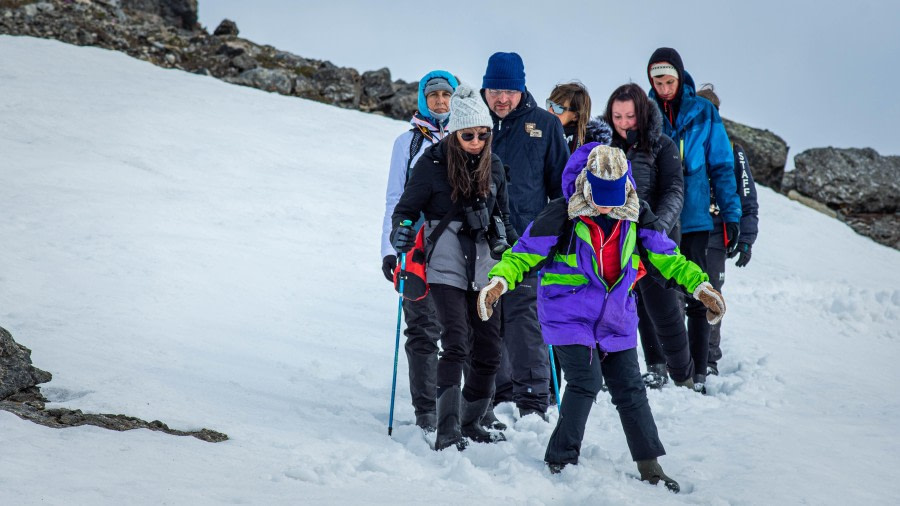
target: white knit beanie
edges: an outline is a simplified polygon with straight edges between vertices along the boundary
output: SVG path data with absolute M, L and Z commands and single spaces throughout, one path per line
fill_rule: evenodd
M 488 108 L 479 92 L 466 84 L 460 83 L 456 90 L 451 97 L 450 104 L 450 119 L 446 129 L 454 132 L 463 129 L 475 127 L 485 127 L 489 129 L 493 127 L 493 122 Z

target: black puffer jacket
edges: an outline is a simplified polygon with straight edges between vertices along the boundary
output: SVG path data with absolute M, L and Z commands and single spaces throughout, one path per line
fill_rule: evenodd
M 684 200 L 684 191 L 683 170 L 677 145 L 669 137 L 662 133 L 662 117 L 657 107 L 653 107 L 648 137 L 651 141 L 650 149 L 646 150 L 636 145 L 629 145 L 614 129 L 611 145 L 625 151 L 627 159 L 631 162 L 633 176 L 637 185 L 638 198 L 647 202 L 670 236 L 679 222 Z M 598 116 L 592 122 L 604 121 Z

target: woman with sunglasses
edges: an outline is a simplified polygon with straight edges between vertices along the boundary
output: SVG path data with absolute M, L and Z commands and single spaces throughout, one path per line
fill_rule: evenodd
M 583 84 L 574 81 L 569 83 L 557 85 L 553 90 L 546 102 L 546 109 L 559 119 L 563 127 L 570 153 L 574 153 L 576 149 L 585 143 L 586 129 L 590 119 L 591 107 L 591 102 L 589 94 Z
M 477 91 L 461 83 L 451 98 L 451 117 L 447 128 L 454 132 L 424 152 L 415 165 L 406 187 L 392 215 L 392 245 L 400 254 L 409 251 L 415 240 L 414 228 L 403 223 L 414 223 L 422 212 L 425 217 L 424 234 L 427 238 L 448 217 L 449 222 L 437 238 L 426 245 L 427 273 L 430 290 L 444 331 L 441 337 L 442 352 L 437 366 L 437 429 L 435 451 L 455 445 L 460 451 L 467 446 L 467 438 L 477 442 L 489 443 L 506 440 L 501 432 L 489 432 L 481 426 L 481 419 L 491 405 L 495 376 L 499 367 L 501 343 L 500 328 L 501 316 L 497 314 L 487 321 L 480 321 L 475 308 L 479 291 L 488 283 L 487 273 L 497 262 L 502 249 L 518 240 L 518 235 L 510 223 L 505 172 L 500 158 L 491 152 L 492 119 L 487 107 Z M 464 388 L 460 388 L 463 366 L 469 362 Z
M 613 128 L 612 146 L 620 148 L 630 161 L 639 197 L 647 202 L 669 237 L 677 244 L 680 238 L 679 220 L 684 198 L 684 185 L 680 158 L 676 144 L 662 132 L 662 115 L 639 85 L 632 83 L 618 87 L 608 99 L 604 118 Z M 677 385 L 692 387 L 692 377 L 695 372 L 680 306 L 680 298 L 676 292 L 667 288 L 666 280 L 650 265 L 647 275 L 637 283 L 638 300 L 639 330 L 648 372 L 643 377 L 648 388 L 661 388 L 667 381 L 667 370 Z

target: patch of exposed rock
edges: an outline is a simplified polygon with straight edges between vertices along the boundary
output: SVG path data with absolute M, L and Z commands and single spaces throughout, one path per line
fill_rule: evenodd
M 157 420 L 149 422 L 133 417 L 117 414 L 92 414 L 65 408 L 46 408 L 47 399 L 41 394 L 38 384 L 50 381 L 52 377 L 50 373 L 34 367 L 31 360 L 31 351 L 15 341 L 9 332 L 0 327 L 0 410 L 8 411 L 24 419 L 52 428 L 62 428 L 86 425 L 92 425 L 112 430 L 123 431 L 142 428 L 182 436 L 192 436 L 207 442 L 220 442 L 228 439 L 228 435 L 204 428 L 198 431 L 183 431 L 169 428 L 165 423 Z
M 327 61 L 306 58 L 266 45 L 261 45 L 239 37 L 239 29 L 233 21 L 225 20 L 210 34 L 197 23 L 197 0 L 0 0 L 0 34 L 29 36 L 53 39 L 76 45 L 101 47 L 122 52 L 165 68 L 173 68 L 212 76 L 232 83 L 314 100 L 342 107 L 381 114 L 398 119 L 408 119 L 417 109 L 417 84 L 393 79 L 387 68 L 360 73 L 353 68 L 339 67 Z

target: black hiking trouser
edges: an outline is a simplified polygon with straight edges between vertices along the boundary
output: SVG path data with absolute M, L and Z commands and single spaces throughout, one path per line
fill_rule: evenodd
M 567 384 L 563 395 L 558 422 L 552 434 L 545 453 L 545 462 L 553 464 L 577 464 L 589 414 L 603 381 L 607 384 L 612 402 L 616 407 L 633 461 L 652 459 L 666 454 L 660 439 L 648 401 L 638 362 L 636 348 L 606 354 L 602 361 L 597 349 L 579 345 L 554 346 L 554 352 L 560 359 Z
M 406 326 L 404 333 L 406 337 L 405 350 L 408 362 L 409 381 L 411 400 L 417 416 L 425 414 L 435 413 L 436 379 L 438 356 L 438 342 L 441 336 L 441 328 L 434 305 L 433 296 L 429 293 L 426 297 L 418 301 L 403 300 L 403 309 Z
M 701 302 L 688 295 L 686 305 L 687 327 L 691 353 L 695 368 L 695 375 L 706 375 L 709 348 L 710 326 L 706 318 L 707 309 Z M 709 231 L 683 233 L 680 247 L 680 251 L 685 257 L 698 265 L 703 271 L 707 273 L 707 249 L 709 237 Z
M 708 242 L 707 255 L 708 274 L 710 278 L 710 283 L 715 289 L 721 293 L 725 280 L 726 252 L 724 241 L 724 234 L 721 227 L 716 227 L 710 234 Z M 710 326 L 708 361 L 709 365 L 717 366 L 717 362 L 722 358 L 721 341 L 721 329 L 722 321 L 718 323 Z
M 476 311 L 478 292 L 469 291 L 442 284 L 430 285 L 439 320 L 443 328 L 441 343 L 441 351 L 437 367 L 437 385 L 438 389 L 460 385 L 464 367 L 468 363 L 462 395 L 469 400 L 482 399 L 492 396 L 495 377 L 500 364 L 501 342 L 500 330 L 501 312 L 499 305 L 490 319 L 486 322 L 481 321 Z
M 537 316 L 537 273 L 532 273 L 525 276 L 521 282 L 516 285 L 516 289 L 507 293 L 502 297 L 500 305 L 503 309 L 503 349 L 502 366 L 496 380 L 495 403 L 513 401 L 518 408 L 546 412 L 550 398 L 551 376 L 548 349 L 544 342 Z

